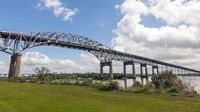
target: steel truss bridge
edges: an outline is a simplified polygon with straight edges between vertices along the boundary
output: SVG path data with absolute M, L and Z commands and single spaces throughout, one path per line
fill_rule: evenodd
M 26 33 L 22 33 L 8 32 L 0 31 L 0 51 L 4 52 L 11 55 L 11 58 L 9 72 L 9 77 L 18 76 L 20 75 L 21 63 L 21 59 L 22 53 L 24 50 L 39 46 L 55 46 L 68 48 L 81 50 L 86 51 L 92 54 L 98 58 L 100 62 L 100 73 L 102 76 L 103 72 L 103 67 L 105 66 L 109 66 L 109 68 L 110 78 L 114 78 L 113 77 L 112 61 L 119 61 L 123 62 L 124 66 L 123 65 L 125 77 L 126 75 L 126 65 L 132 65 L 133 78 L 135 78 L 135 63 L 140 65 L 141 75 L 142 81 L 144 77 L 145 78 L 146 78 L 148 82 L 148 71 L 147 66 L 152 66 L 152 73 L 157 73 L 161 72 L 161 69 L 166 68 L 164 69 L 171 70 L 174 74 L 191 75 L 200 75 L 200 71 L 194 69 L 188 68 L 181 66 L 148 58 L 141 56 L 136 55 L 118 51 L 110 48 L 96 41 L 83 36 L 68 33 L 52 32 L 48 32 Z

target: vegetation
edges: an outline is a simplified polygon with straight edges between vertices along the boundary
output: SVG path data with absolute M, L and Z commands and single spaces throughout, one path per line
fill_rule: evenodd
M 156 74 L 152 75 L 152 79 L 151 82 L 145 85 L 140 84 L 140 82 L 136 82 L 131 89 L 130 87 L 129 90 L 133 91 L 137 93 L 155 93 L 164 94 L 168 93 L 174 95 L 185 95 L 189 94 L 189 96 L 191 95 L 195 95 L 198 93 L 194 90 L 194 86 L 193 88 L 190 83 L 186 83 L 177 78 L 171 71 L 164 71 L 163 73 L 155 75 Z
M 194 86 L 193 88 L 189 83 L 184 82 L 186 81 L 181 81 L 181 80 L 176 77 L 178 76 L 172 75 L 174 74 L 170 71 L 166 71 L 161 74 L 155 75 L 152 76 L 152 82 L 156 89 L 164 89 L 169 93 L 175 93 L 179 94 L 177 93 L 188 94 L 196 94 L 198 93 L 194 90 Z
M 13 82 L 29 82 L 33 83 L 50 84 L 72 85 L 76 85 L 83 86 L 92 87 L 96 88 L 100 90 L 106 91 L 119 90 L 120 88 L 118 82 L 110 80 L 97 80 L 97 78 L 92 75 L 88 75 L 84 76 L 86 74 L 75 74 L 77 73 L 71 74 L 59 74 L 51 73 L 49 69 L 47 67 L 43 67 L 39 68 L 37 67 L 33 70 L 36 74 L 31 76 L 25 77 L 20 77 L 22 78 L 16 77 L 8 79 L 8 81 Z M 152 75 L 152 79 L 150 80 L 152 81 L 147 84 L 143 85 L 139 82 L 137 80 L 132 87 L 125 91 L 133 91 L 136 93 L 160 93 L 158 94 L 168 93 L 174 95 L 180 95 L 185 94 L 196 95 L 197 93 L 192 86 L 188 83 L 184 83 L 179 79 L 170 71 L 165 71 L 160 74 L 155 75 L 155 74 Z
M 50 112 L 48 111 L 55 112 L 100 112 L 104 111 L 121 112 L 147 112 L 189 112 L 198 112 L 200 109 L 200 97 L 196 93 L 193 87 L 189 83 L 184 83 L 169 71 L 166 71 L 161 74 L 155 75 L 152 76 L 152 81 L 147 84 L 143 85 L 140 82 L 136 81 L 132 87 L 127 90 L 119 91 L 112 91 L 115 90 L 119 90 L 120 88 L 118 82 L 109 80 L 99 80 L 91 75 L 83 76 L 83 74 L 59 74 L 51 73 L 49 69 L 45 67 L 35 68 L 34 70 L 36 74 L 31 76 L 21 77 L 16 77 L 7 79 L 3 78 L 4 81 L 0 81 L 0 111 L 5 112 L 9 111 L 14 112 Z M 190 97 L 186 97 L 188 93 Z
M 13 83 L 5 81 L 0 81 L 0 112 L 199 112 L 200 108 L 200 99 L 198 96 L 194 97 L 173 96 L 169 95 L 153 94 L 138 94 L 131 92 L 122 92 L 118 91 L 104 92 L 93 88 L 69 85 L 62 86 L 60 85 L 43 84 L 31 83 Z

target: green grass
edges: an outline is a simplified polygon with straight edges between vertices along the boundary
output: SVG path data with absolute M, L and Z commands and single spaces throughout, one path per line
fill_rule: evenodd
M 0 80 L 0 112 L 200 112 L 200 97 L 186 97 L 165 95 L 145 94 L 139 94 L 128 92 L 121 92 L 117 91 L 111 92 L 105 92 L 97 90 L 98 89 L 77 86 L 59 85 L 35 84 L 25 83 L 21 83 L 1 82 Z

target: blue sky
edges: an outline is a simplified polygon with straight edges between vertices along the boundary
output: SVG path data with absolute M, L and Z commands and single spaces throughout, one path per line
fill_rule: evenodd
M 1 13 L 0 22 L 0 30 L 6 31 L 29 32 L 47 31 L 66 32 L 82 35 L 96 40 L 107 45 L 107 46 L 111 46 L 111 42 L 113 35 L 112 31 L 115 29 L 117 22 L 121 19 L 121 14 L 115 9 L 115 5 L 120 4 L 123 0 L 62 0 L 63 6 L 70 8 L 77 8 L 78 10 L 77 14 L 72 17 L 72 21 L 65 21 L 60 17 L 56 17 L 51 9 L 46 9 L 40 10 L 36 8 L 37 3 L 41 0 L 1 0 L 0 15 Z M 81 52 L 80 51 L 65 49 L 61 48 L 59 49 L 51 47 L 40 47 L 38 48 L 31 49 L 28 51 L 38 51 L 45 54 L 53 58 L 70 58 L 78 56 L 77 54 Z M 7 58 L 7 55 L 1 54 L 1 58 Z

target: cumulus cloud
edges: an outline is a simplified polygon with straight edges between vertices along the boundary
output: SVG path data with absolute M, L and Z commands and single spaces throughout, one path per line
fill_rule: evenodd
M 49 68 L 52 72 L 59 72 L 57 73 L 63 72 L 70 73 L 77 72 L 81 73 L 92 72 L 96 72 L 98 73 L 100 69 L 100 61 L 93 55 L 89 53 L 81 53 L 79 57 L 79 58 L 71 60 L 69 59 L 54 59 L 49 57 L 45 54 L 38 52 L 32 51 L 30 52 L 26 52 L 22 57 L 22 73 L 33 73 L 33 69 L 36 67 L 40 67 L 44 66 Z M 122 62 L 117 62 L 113 61 L 113 68 L 114 72 L 119 72 L 119 73 L 123 72 L 122 68 L 123 70 Z M 6 66 L 8 69 L 9 63 L 7 66 L 3 61 L 1 62 L 0 60 L 0 69 L 1 71 L 1 66 L 5 68 Z M 109 68 L 105 66 L 104 70 L 105 74 L 109 72 Z M 131 69 L 127 69 L 127 72 L 130 72 Z M 6 73 L 9 71 L 5 70 L 5 74 Z
M 32 70 L 36 67 L 44 66 L 47 67 L 53 71 L 51 72 L 95 72 L 99 69 L 98 64 L 99 66 L 99 62 L 97 58 L 90 54 L 80 54 L 80 55 L 79 59 L 75 60 L 63 59 L 53 59 L 49 57 L 45 54 L 38 52 L 27 52 L 23 55 L 22 60 L 22 72 L 25 73 L 29 73 L 33 72 Z M 1 65 L 4 67 L 5 64 L 2 62 L 0 62 L 0 68 L 1 70 Z
M 53 10 L 54 13 L 56 17 L 63 17 L 64 22 L 65 21 L 69 21 L 73 19 L 72 18 L 78 11 L 78 9 L 77 8 L 73 9 L 67 8 L 69 7 L 64 7 L 61 1 L 59 0 L 41 0 L 39 1 L 41 2 L 37 3 L 36 8 L 40 10 L 45 9 L 45 8 Z
M 8 72 L 9 63 L 8 62 L 7 64 L 8 60 L 0 60 L 0 69 L 1 73 L 3 73 L 7 74 Z
M 121 4 L 116 6 L 117 10 L 121 12 L 123 16 L 121 20 L 117 23 L 117 27 L 114 31 L 114 36 L 112 42 L 114 49 L 131 53 L 165 61 L 190 67 L 200 68 L 196 65 L 200 60 L 200 16 L 200 0 L 148 0 L 150 1 L 142 0 L 126 0 Z M 167 24 L 159 27 L 147 27 L 142 23 L 143 17 L 154 16 L 157 22 L 162 21 Z

